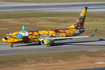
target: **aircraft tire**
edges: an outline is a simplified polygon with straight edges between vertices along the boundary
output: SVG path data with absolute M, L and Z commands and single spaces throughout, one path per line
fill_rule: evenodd
M 52 46 L 56 45 L 54 44 L 54 43 L 50 45 Z
M 54 46 L 55 44 L 53 39 L 53 43 L 49 46 Z
M 41 42 L 37 43 L 40 45 L 41 45 Z
M 11 44 L 11 47 L 13 47 L 13 44 Z

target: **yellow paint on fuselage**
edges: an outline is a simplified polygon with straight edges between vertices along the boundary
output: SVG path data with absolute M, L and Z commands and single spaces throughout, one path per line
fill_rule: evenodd
M 13 32 L 12 35 L 12 37 L 16 37 L 17 34 L 19 34 L 19 32 Z
M 39 33 L 35 31 L 34 34 L 35 35 L 39 35 Z
M 73 24 L 72 26 L 70 26 L 66 29 L 64 29 L 65 32 L 61 32 L 64 31 L 61 29 L 59 29 L 59 32 L 61 33 L 57 33 L 53 30 L 39 30 L 38 32 L 36 31 L 30 31 L 28 32 L 29 34 L 28 38 L 31 39 L 27 42 L 31 43 L 32 42 L 39 42 L 38 37 L 39 35 L 43 35 L 41 36 L 45 38 L 49 35 L 49 37 L 57 37 L 55 36 L 62 37 L 66 37 L 67 35 L 71 35 L 75 33 L 75 29 Z M 24 40 L 22 39 L 18 39 L 17 40 L 16 35 L 20 33 L 19 32 L 15 32 L 7 34 L 7 39 L 6 41 L 3 37 L 2 41 L 7 42 L 9 44 L 11 44 L 17 42 L 21 42 Z M 9 37 L 10 36 L 12 37 Z
M 7 42 L 6 41 L 3 37 L 2 40 L 3 42 Z
M 48 34 L 48 30 L 39 30 L 38 33 L 41 34 Z
M 56 32 L 53 30 L 48 30 L 50 38 L 51 37 L 56 37 Z
M 19 42 L 23 40 L 24 39 L 20 39 L 12 38 L 7 38 L 7 39 L 6 41 L 3 37 L 2 41 L 6 42 L 11 45 L 13 43 Z
M 63 29 L 66 31 L 64 32 L 63 33 L 61 28 L 61 30 L 58 30 L 62 32 L 57 34 L 54 30 L 39 30 L 38 32 L 34 31 L 30 31 L 28 32 L 29 34 L 28 38 L 31 40 L 28 42 L 39 42 L 38 37 L 39 33 L 41 35 L 43 35 L 43 37 L 47 37 L 49 34 L 49 37 L 57 37 L 55 36 L 62 37 L 66 37 L 67 35 L 71 35 L 75 33 L 75 30 L 73 24 L 71 27 L 70 25 L 67 29 Z M 6 41 L 3 37 L 2 41 L 9 43 L 7 44 L 18 42 L 23 41 L 23 39 L 16 39 L 16 35 L 20 33 L 18 32 L 15 32 L 7 34 L 7 39 Z M 9 37 L 10 35 L 11 37 Z M 12 35 L 13 36 L 11 36 L 11 35 Z
M 7 40 L 4 39 L 6 38 L 2 38 L 2 41 L 5 42 L 6 42 L 11 45 L 13 43 L 19 42 L 23 40 L 24 39 L 16 39 L 16 35 L 20 33 L 18 32 L 12 32 L 14 33 L 10 33 L 6 35 Z
M 29 40 L 30 39 L 29 43 L 34 42 L 39 42 L 38 38 L 35 36 L 28 36 Z
M 59 33 L 58 36 L 61 37 L 66 37 L 68 35 L 65 33 Z

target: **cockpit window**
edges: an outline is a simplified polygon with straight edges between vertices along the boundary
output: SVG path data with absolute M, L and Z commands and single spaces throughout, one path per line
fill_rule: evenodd
M 4 37 L 12 37 L 12 35 L 7 35 Z
M 10 37 L 12 37 L 12 35 L 7 36 Z

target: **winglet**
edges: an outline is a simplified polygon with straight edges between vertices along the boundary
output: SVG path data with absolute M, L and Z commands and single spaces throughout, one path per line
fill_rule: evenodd
M 22 28 L 21 31 L 24 31 L 25 25 L 25 23 L 24 23 Z
M 97 30 L 97 27 L 94 32 L 91 36 L 94 36 Z

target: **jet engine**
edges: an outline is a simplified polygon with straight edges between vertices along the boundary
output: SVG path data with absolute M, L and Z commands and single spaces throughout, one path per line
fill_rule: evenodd
M 54 45 L 54 41 L 50 39 L 44 39 L 41 41 L 41 45 L 50 45 L 50 46 Z

